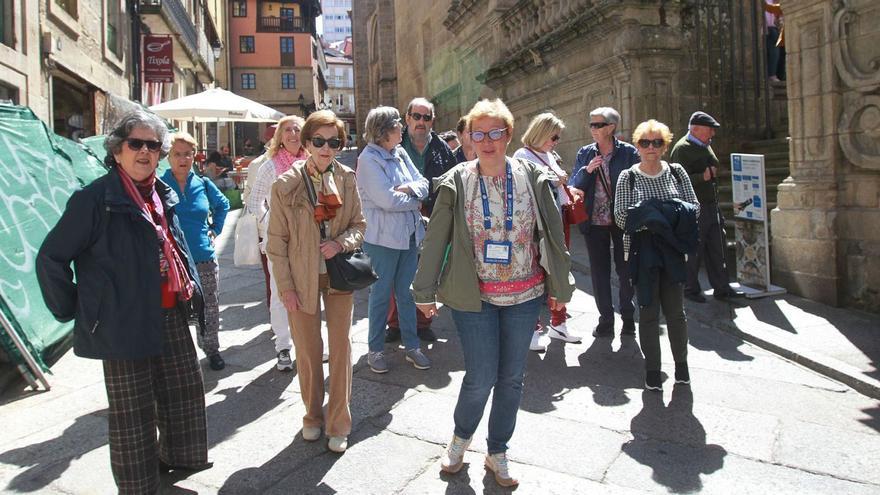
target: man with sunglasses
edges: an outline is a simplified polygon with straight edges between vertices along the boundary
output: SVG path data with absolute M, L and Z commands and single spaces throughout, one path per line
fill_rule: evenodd
M 569 184 L 586 196 L 584 203 L 590 218 L 578 226 L 584 236 L 590 262 L 590 269 L 597 307 L 600 313 L 599 322 L 593 333 L 593 337 L 614 337 L 614 311 L 611 288 L 611 278 L 612 244 L 614 265 L 619 281 L 619 309 L 623 322 L 621 335 L 635 336 L 633 291 L 623 250 L 623 232 L 614 222 L 614 200 L 618 176 L 625 170 L 641 161 L 637 150 L 634 146 L 615 138 L 620 120 L 619 112 L 610 107 L 599 107 L 590 112 L 589 129 L 594 142 L 579 150 Z
M 417 97 L 410 102 L 406 110 L 405 119 L 406 126 L 403 131 L 401 145 L 408 155 L 417 169 L 428 182 L 430 191 L 428 197 L 422 203 L 421 214 L 426 217 L 430 217 L 436 196 L 433 186 L 433 179 L 440 176 L 457 164 L 453 153 L 444 140 L 439 137 L 432 129 L 433 123 L 436 116 L 434 112 L 434 105 L 425 98 Z M 418 335 L 420 339 L 427 341 L 436 341 L 436 336 L 430 327 L 431 320 L 418 311 Z M 386 342 L 401 340 L 396 311 L 392 311 L 388 319 L 388 330 L 386 338 Z M 396 306 L 392 304 L 392 309 Z
M 718 206 L 717 193 L 717 169 L 719 161 L 711 147 L 711 142 L 721 124 L 710 115 L 701 111 L 693 112 L 689 120 L 689 132 L 674 145 L 670 157 L 671 162 L 681 164 L 688 173 L 701 208 L 699 219 L 699 244 L 696 256 L 689 257 L 687 264 L 687 279 L 684 290 L 685 297 L 693 301 L 701 303 L 706 303 L 699 280 L 700 263 L 705 260 L 708 279 L 714 290 L 713 295 L 717 300 L 743 295 L 730 287 L 724 254 L 725 244 L 723 228 L 723 218 Z

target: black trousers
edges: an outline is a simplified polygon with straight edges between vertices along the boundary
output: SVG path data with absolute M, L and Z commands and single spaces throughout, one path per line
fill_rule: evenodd
M 611 226 L 599 226 L 591 225 L 588 231 L 584 236 L 589 257 L 591 277 L 596 302 L 600 315 L 600 325 L 613 325 L 614 315 L 611 288 L 611 268 L 612 256 L 611 247 L 613 243 L 613 258 L 615 269 L 619 279 L 619 309 L 623 320 L 633 320 L 634 308 L 633 302 L 634 290 L 630 281 L 628 265 L 624 258 L 623 231 L 615 225 Z
M 687 266 L 687 281 L 684 289 L 686 293 L 694 294 L 702 291 L 699 281 L 699 272 L 701 263 L 705 262 L 708 277 L 712 288 L 720 293 L 730 291 L 728 275 L 725 268 L 724 247 L 722 240 L 723 233 L 719 221 L 720 216 L 716 204 L 701 204 L 701 210 L 699 218 L 699 243 L 696 255 L 688 257 Z

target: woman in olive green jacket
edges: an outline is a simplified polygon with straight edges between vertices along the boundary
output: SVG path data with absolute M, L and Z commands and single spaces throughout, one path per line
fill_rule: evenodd
M 437 198 L 423 245 L 419 266 L 413 285 L 414 298 L 420 311 L 430 318 L 436 313 L 438 301 L 450 306 L 464 354 L 466 372 L 454 413 L 455 431 L 441 463 L 443 471 L 454 473 L 461 469 L 465 452 L 479 424 L 490 392 L 493 396 L 489 425 L 488 452 L 485 463 L 501 486 L 515 486 L 519 482 L 510 475 L 506 456 L 507 442 L 512 436 L 520 401 L 526 359 L 536 319 L 545 300 L 552 309 L 562 310 L 571 298 L 574 286 L 570 270 L 570 258 L 565 246 L 561 219 L 551 192 L 551 176 L 528 161 L 506 157 L 506 150 L 513 132 L 513 116 L 500 100 L 484 100 L 477 103 L 467 116 L 469 134 L 478 160 L 461 163 L 438 179 Z

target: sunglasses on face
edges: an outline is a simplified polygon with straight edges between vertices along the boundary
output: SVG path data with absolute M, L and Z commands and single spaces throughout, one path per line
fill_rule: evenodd
M 661 137 L 657 139 L 650 140 L 648 139 L 640 139 L 637 143 L 640 148 L 646 149 L 652 146 L 657 149 L 661 149 L 665 143 Z
M 605 122 L 591 122 L 589 125 L 591 129 L 601 129 L 607 126 L 613 125 L 613 124 Z
M 132 151 L 138 152 L 146 145 L 147 149 L 151 152 L 158 152 L 161 148 L 163 142 L 152 140 L 146 140 L 134 138 L 127 138 L 126 141 L 127 144 Z
M 497 141 L 503 138 L 507 131 L 507 128 L 501 128 L 499 129 L 492 129 L 487 132 L 479 131 L 474 131 L 470 132 L 470 136 L 473 142 L 482 142 L 487 136 L 490 141 Z
M 560 137 L 559 135 L 553 135 L 551 138 L 552 141 L 555 142 L 559 141 Z
M 421 114 L 416 112 L 412 112 L 409 114 L 415 121 L 423 120 L 426 122 L 432 121 L 433 117 L 431 114 Z
M 339 149 L 341 145 L 341 141 L 339 138 L 335 137 L 327 139 L 319 136 L 311 138 L 312 145 L 316 148 L 322 148 L 327 143 L 331 149 Z

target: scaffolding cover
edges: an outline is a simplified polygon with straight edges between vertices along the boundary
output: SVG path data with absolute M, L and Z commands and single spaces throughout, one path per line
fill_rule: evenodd
M 0 105 L 0 208 L 0 310 L 43 370 L 48 371 L 47 363 L 53 360 L 49 353 L 58 351 L 58 345 L 70 337 L 73 326 L 71 322 L 61 323 L 55 320 L 44 304 L 37 281 L 34 263 L 39 248 L 48 232 L 59 219 L 71 194 L 107 172 L 100 158 L 88 147 L 54 134 L 28 107 Z M 4 331 L 0 333 L 0 343 L 15 366 L 23 364 L 24 360 Z M 93 146 L 99 149 L 102 137 L 90 138 Z

